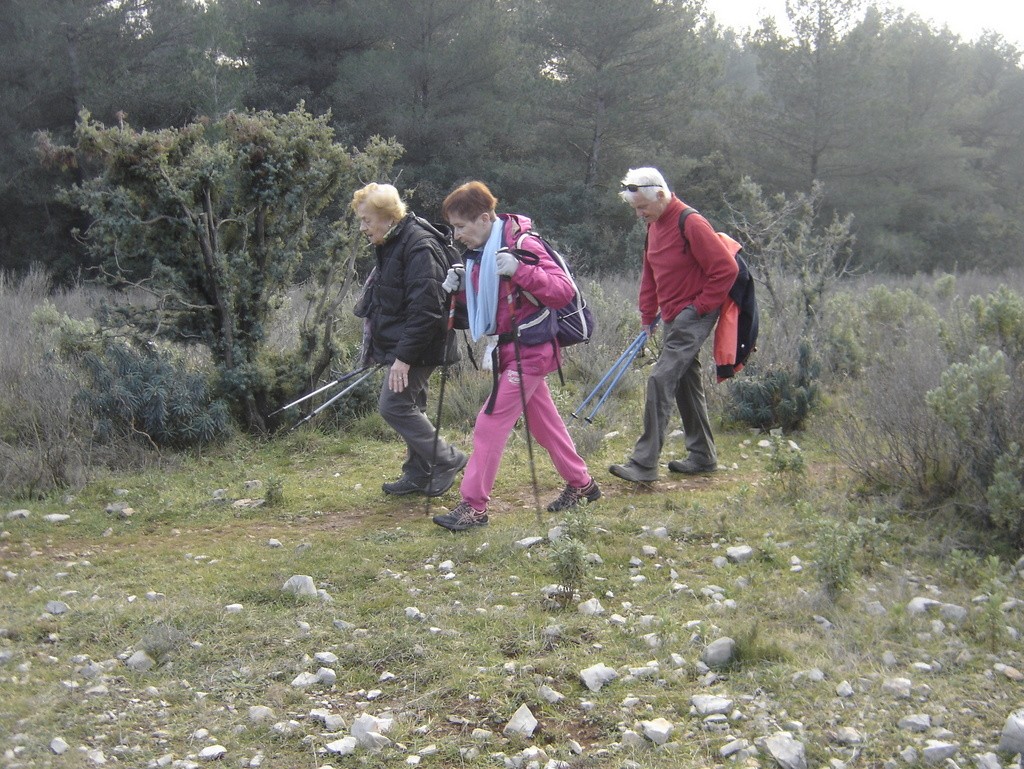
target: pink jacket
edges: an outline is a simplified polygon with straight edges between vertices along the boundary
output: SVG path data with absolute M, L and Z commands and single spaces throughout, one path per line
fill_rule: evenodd
M 559 309 L 569 303 L 574 295 L 572 284 L 559 266 L 553 261 L 540 241 L 528 234 L 520 240 L 521 236 L 532 229 L 532 222 L 529 217 L 515 214 L 500 214 L 498 218 L 504 221 L 504 247 L 509 248 L 520 248 L 538 257 L 538 264 L 521 263 L 512 278 L 500 280 L 496 321 L 498 335 L 512 331 L 512 312 L 508 301 L 511 295 L 516 319 L 519 323 L 536 311 L 536 306 L 523 295 L 522 291 L 528 292 L 541 304 L 553 309 Z M 560 351 L 557 343 L 530 346 L 520 345 L 520 356 L 524 373 L 542 376 L 558 369 L 560 359 Z M 499 370 L 503 371 L 516 366 L 514 342 L 499 345 Z M 478 286 L 479 266 L 475 266 L 470 278 Z

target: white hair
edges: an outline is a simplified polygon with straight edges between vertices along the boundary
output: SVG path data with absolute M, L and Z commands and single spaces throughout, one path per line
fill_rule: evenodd
M 652 167 L 643 167 L 629 170 L 621 182 L 624 189 L 620 192 L 620 198 L 626 202 L 632 205 L 638 197 L 650 200 L 655 200 L 659 191 L 663 191 L 667 197 L 671 197 L 671 192 L 661 172 Z M 628 185 L 635 185 L 639 188 L 635 192 L 624 188 Z

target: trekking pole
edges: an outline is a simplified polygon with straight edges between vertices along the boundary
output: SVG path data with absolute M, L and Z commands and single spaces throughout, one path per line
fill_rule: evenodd
M 273 416 L 279 413 L 295 406 L 315 396 L 364 372 L 368 367 L 365 366 L 343 375 L 331 382 L 301 397 L 269 414 L 268 416 Z
M 602 396 L 585 419 L 588 424 L 592 424 L 594 418 L 609 396 L 618 384 L 622 377 L 629 369 L 635 359 L 641 354 L 650 335 L 647 329 L 644 329 L 631 346 L 635 345 L 631 355 L 612 380 Z M 655 318 L 650 327 L 652 331 L 660 319 L 660 315 Z
M 511 289 L 507 296 L 508 307 L 510 315 L 517 371 L 519 382 L 519 387 L 529 463 L 538 524 L 542 524 L 542 518 L 538 484 L 532 446 L 532 439 L 527 412 L 527 403 L 525 391 L 518 326 L 515 316 L 515 312 L 513 291 Z
M 364 381 L 374 374 L 381 368 L 381 364 L 376 364 L 371 367 L 356 380 L 331 398 L 294 425 L 291 429 L 295 430 L 303 424 L 310 420 L 336 401 L 348 393 Z
M 646 333 L 642 332 L 626 349 L 613 364 L 591 391 L 569 416 L 573 419 L 578 418 L 579 414 L 584 408 L 599 392 L 606 383 L 626 360 L 634 350 L 637 345 L 642 345 L 646 338 Z
M 431 505 L 431 494 L 435 472 L 445 388 L 448 371 L 448 349 L 454 325 L 456 302 L 456 294 L 454 290 L 450 296 L 447 325 L 442 360 L 441 378 L 438 397 L 438 409 L 435 424 L 435 432 L 433 441 L 432 452 L 425 504 L 425 514 L 429 516 Z
M 612 379 L 601 397 L 594 406 L 585 420 L 588 424 L 592 424 L 596 415 L 610 395 L 614 390 L 623 376 L 630 368 L 632 363 L 639 355 L 643 348 L 643 343 L 632 350 L 631 354 Z M 646 341 L 646 333 L 643 333 L 643 340 Z

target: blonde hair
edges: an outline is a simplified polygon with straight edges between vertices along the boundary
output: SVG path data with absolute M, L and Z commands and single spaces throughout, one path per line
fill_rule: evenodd
M 364 203 L 368 205 L 378 214 L 397 222 L 405 217 L 407 209 L 396 188 L 390 184 L 380 184 L 372 182 L 354 192 L 350 208 L 354 211 Z

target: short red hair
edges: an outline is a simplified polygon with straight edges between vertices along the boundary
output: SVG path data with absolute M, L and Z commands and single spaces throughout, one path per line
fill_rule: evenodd
M 469 220 L 473 220 L 485 213 L 493 213 L 496 209 L 498 201 L 485 184 L 479 181 L 470 181 L 456 188 L 445 199 L 442 205 L 442 215 L 446 222 L 455 216 Z

